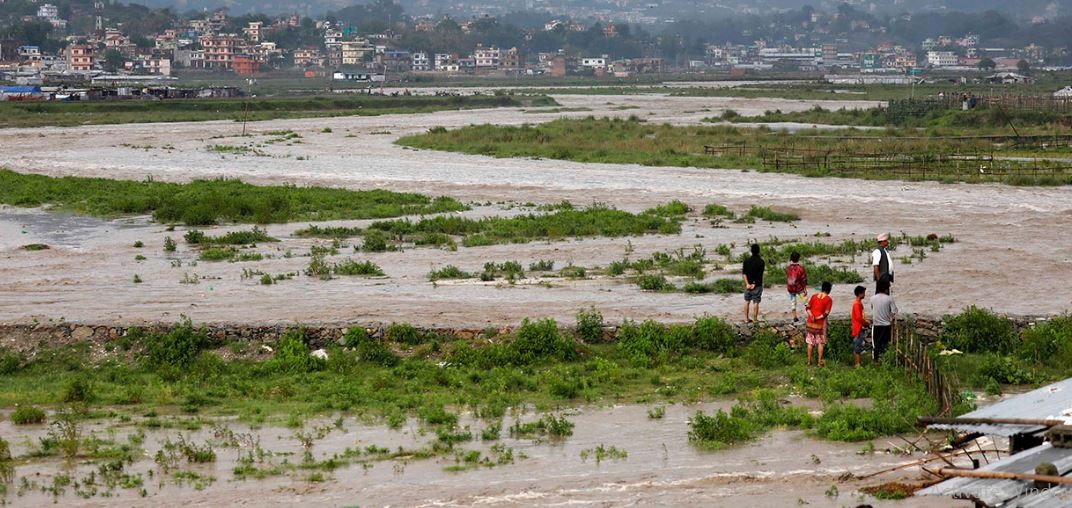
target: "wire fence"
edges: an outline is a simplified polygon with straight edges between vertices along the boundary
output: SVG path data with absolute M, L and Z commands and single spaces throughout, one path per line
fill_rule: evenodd
M 944 176 L 977 176 L 981 178 L 1016 176 L 1037 178 L 1072 176 L 1072 161 L 1051 160 L 1034 157 L 1003 157 L 993 149 L 986 151 L 969 147 L 963 151 L 953 153 L 871 152 L 866 151 L 854 152 L 835 151 L 830 149 L 736 145 L 718 146 L 706 145 L 703 153 L 713 156 L 753 157 L 759 159 L 763 169 L 784 172 L 822 173 L 827 174 L 856 174 L 872 172 L 880 173 L 884 176 L 907 178 L 938 179 Z M 1045 143 L 1034 139 L 1035 143 Z M 1070 136 L 1067 143 L 1072 143 Z
M 922 117 L 936 110 L 941 110 L 971 108 L 1000 108 L 1012 111 L 1026 111 L 1060 113 L 1072 112 L 1072 97 L 1057 97 L 1045 95 L 1013 95 L 1009 94 L 993 95 L 967 95 L 954 93 L 948 95 L 906 99 L 892 100 L 887 103 L 886 110 L 887 117 L 893 119 L 916 117 Z

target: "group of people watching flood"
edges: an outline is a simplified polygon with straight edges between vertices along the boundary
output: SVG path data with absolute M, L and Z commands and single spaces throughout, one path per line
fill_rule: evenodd
M 877 360 L 889 347 L 898 310 L 890 289 L 894 280 L 893 263 L 887 251 L 889 244 L 889 233 L 882 233 L 876 237 L 878 245 L 870 255 L 875 291 L 869 302 L 870 312 L 865 312 L 866 287 L 859 285 L 855 287 L 851 312 L 854 362 L 858 367 L 861 363 L 861 354 L 871 349 L 873 359 Z M 807 362 L 810 367 L 814 356 L 819 367 L 824 366 L 824 355 L 828 334 L 828 323 L 834 304 L 830 295 L 833 285 L 831 281 L 822 281 L 817 290 L 809 297 L 807 270 L 800 263 L 800 253 L 792 252 L 786 270 L 788 301 L 794 324 L 800 323 L 798 309 L 803 309 L 805 326 L 805 342 L 807 346 Z M 763 278 L 766 268 L 759 244 L 751 244 L 751 257 L 744 260 L 742 272 L 744 281 L 744 312 L 746 325 L 759 321 L 759 307 L 764 289 Z

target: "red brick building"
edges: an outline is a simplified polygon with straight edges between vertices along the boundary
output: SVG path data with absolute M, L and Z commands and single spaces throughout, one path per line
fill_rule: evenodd
M 234 55 L 231 59 L 231 65 L 232 69 L 236 75 L 245 76 L 252 76 L 258 74 L 260 63 L 254 57 L 247 55 Z

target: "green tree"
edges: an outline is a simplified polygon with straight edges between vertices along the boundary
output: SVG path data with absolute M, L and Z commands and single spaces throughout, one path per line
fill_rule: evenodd
M 106 72 L 115 72 L 124 66 L 126 59 L 120 52 L 114 49 L 110 49 L 105 53 L 102 66 Z
M 1017 68 L 1020 73 L 1026 75 L 1030 74 L 1031 68 L 1029 62 L 1023 59 L 1022 59 L 1017 62 Z
M 983 58 L 978 64 L 978 69 L 988 72 L 993 71 L 996 67 L 996 63 L 990 58 Z

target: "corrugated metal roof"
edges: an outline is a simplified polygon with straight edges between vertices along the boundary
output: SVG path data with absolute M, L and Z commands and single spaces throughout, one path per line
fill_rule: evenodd
M 1003 418 L 1048 419 L 1072 421 L 1072 377 L 1037 389 L 1032 391 L 976 410 L 961 416 L 961 418 Z M 931 428 L 943 430 L 953 429 L 964 432 L 978 432 L 985 435 L 1011 436 L 1018 434 L 1033 433 L 1046 429 L 1042 426 L 994 424 L 976 425 L 957 424 L 953 425 L 941 424 L 929 426 Z
M 1066 507 L 1072 504 L 1072 489 L 1062 486 L 1039 491 L 1032 482 L 1016 480 L 1004 480 L 955 477 L 917 492 L 916 496 L 951 496 L 956 498 L 976 500 L 990 506 L 1008 506 L 1041 508 Z M 1056 448 L 1046 443 L 982 467 L 978 471 L 989 471 L 1019 473 L 1034 473 L 1037 465 L 1044 462 L 1054 463 L 1060 475 L 1065 475 L 1072 471 L 1072 449 Z

